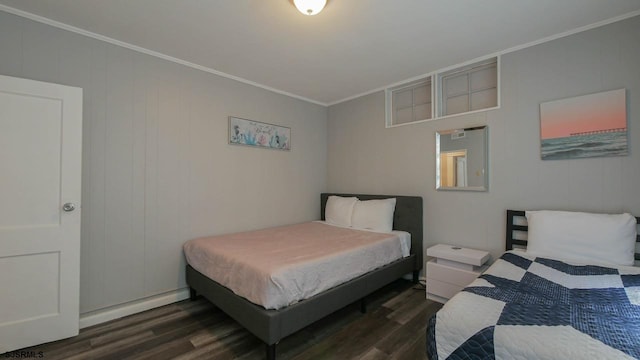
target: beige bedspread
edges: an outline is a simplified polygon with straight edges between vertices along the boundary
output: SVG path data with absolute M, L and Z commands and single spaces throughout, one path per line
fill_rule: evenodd
M 393 261 L 403 257 L 401 243 L 397 235 L 363 231 L 333 226 L 320 222 L 310 222 L 300 224 L 226 235 L 194 239 L 185 243 L 184 248 L 187 261 L 193 268 L 245 298 L 268 309 L 278 309 L 310 297 Z

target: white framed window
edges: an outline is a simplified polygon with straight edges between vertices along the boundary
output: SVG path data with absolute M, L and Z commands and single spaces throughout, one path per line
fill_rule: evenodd
M 493 56 L 482 60 L 446 68 L 424 76 L 418 80 L 411 80 L 385 90 L 386 114 L 386 127 L 392 127 L 464 114 L 498 108 L 500 107 L 500 56 Z
M 438 116 L 441 117 L 492 108 L 496 108 L 499 104 L 499 95 L 498 58 L 494 57 L 489 59 L 453 69 L 438 74 Z
M 432 97 L 432 85 L 431 76 L 425 78 L 400 85 L 386 90 L 386 123 L 387 127 L 427 120 L 432 118 L 433 114 Z

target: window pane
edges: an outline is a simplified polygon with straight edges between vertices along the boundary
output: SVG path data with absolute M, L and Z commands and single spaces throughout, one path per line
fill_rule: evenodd
M 468 95 L 464 95 L 462 96 L 458 96 L 450 98 L 446 100 L 446 113 L 443 115 L 448 115 L 460 113 L 469 111 L 468 106 Z
M 495 64 L 491 67 L 487 68 L 476 71 L 471 74 L 471 91 L 476 90 L 490 88 L 497 88 L 497 70 Z
M 430 84 L 425 84 L 415 88 L 413 92 L 414 99 L 413 100 L 414 105 L 424 104 L 430 102 L 431 102 L 431 88 Z
M 405 108 L 397 110 L 395 115 L 394 124 L 401 124 L 414 121 L 413 120 L 413 108 L 411 107 L 407 107 L 409 108 Z
M 414 121 L 429 119 L 431 118 L 431 103 L 426 103 L 428 104 L 419 105 L 414 108 L 414 112 L 415 116 Z
M 452 69 L 437 76 L 440 86 L 434 102 L 438 105 L 442 105 L 436 108 L 438 116 L 443 116 L 496 107 L 498 103 L 498 57 L 488 59 L 471 64 Z
M 387 109 L 387 125 L 395 125 L 408 123 L 428 119 L 432 117 L 432 107 L 431 102 L 432 92 L 431 88 L 432 82 L 431 76 L 423 79 L 406 83 L 389 90 L 387 94 L 388 98 Z
M 493 89 L 489 89 L 473 93 L 471 99 L 471 110 L 476 110 L 493 107 L 497 106 L 497 91 L 494 87 Z
M 413 106 L 412 105 L 412 89 L 406 89 L 408 90 L 403 90 L 395 92 L 394 93 L 393 105 L 396 110 L 400 108 L 409 107 Z
M 459 94 L 468 92 L 468 88 L 467 73 L 453 75 L 443 78 L 443 84 L 445 96 L 447 98 L 451 96 Z

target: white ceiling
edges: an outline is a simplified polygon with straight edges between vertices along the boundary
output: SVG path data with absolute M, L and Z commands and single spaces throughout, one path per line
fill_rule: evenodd
M 1 4 L 191 63 L 274 90 L 324 105 L 336 103 L 401 81 L 513 47 L 634 13 L 640 13 L 640 0 L 330 0 L 322 13 L 311 17 L 300 14 L 289 0 L 0 0 Z

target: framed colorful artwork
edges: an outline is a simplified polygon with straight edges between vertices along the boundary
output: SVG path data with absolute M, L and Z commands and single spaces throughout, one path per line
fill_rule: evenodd
M 291 144 L 291 128 L 245 119 L 229 116 L 229 144 L 241 145 L 272 149 L 289 151 Z
M 545 160 L 568 159 L 628 155 L 626 100 L 626 89 L 615 90 L 565 99 L 541 103 L 540 108 L 541 152 L 541 158 Z

